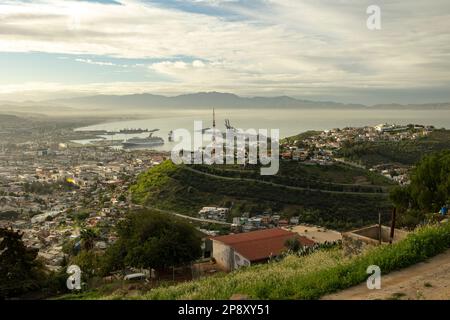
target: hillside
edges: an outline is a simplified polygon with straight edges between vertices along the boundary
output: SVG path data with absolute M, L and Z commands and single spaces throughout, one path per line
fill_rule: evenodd
M 390 142 L 388 141 L 380 142 L 356 143 L 343 148 L 339 151 L 341 155 L 351 160 L 360 162 L 365 165 L 370 167 L 380 164 L 388 164 L 413 165 L 419 161 L 424 155 L 433 152 L 438 152 L 443 150 L 450 149 L 450 130 L 439 129 L 431 132 L 428 136 L 414 140 L 409 140 Z
M 445 225 L 424 227 L 411 234 L 404 240 L 393 245 L 377 247 L 360 256 L 345 259 L 339 249 L 332 249 L 328 251 L 319 251 L 307 257 L 290 256 L 278 263 L 273 263 L 248 268 L 223 276 L 214 277 L 175 286 L 153 290 L 147 294 L 142 296 L 143 299 L 229 299 L 234 293 L 245 294 L 252 298 L 259 299 L 317 299 L 325 294 L 335 292 L 347 288 L 365 281 L 368 277 L 366 270 L 369 265 L 378 265 L 384 274 L 409 266 L 425 260 L 450 248 L 450 223 L 443 224 Z
M 386 245 L 373 248 L 361 255 L 350 257 L 344 257 L 340 248 L 321 250 L 306 256 L 289 255 L 279 262 L 274 261 L 267 264 L 255 265 L 247 268 L 243 268 L 228 274 L 219 274 L 198 280 L 155 288 L 146 292 L 132 291 L 132 295 L 122 289 L 102 288 L 88 292 L 60 297 L 60 299 L 161 299 L 165 300 L 180 299 L 228 299 L 235 294 L 245 295 L 252 299 L 318 299 L 322 297 L 359 284 L 364 285 L 368 275 L 365 271 L 369 265 L 378 265 L 382 271 L 383 279 L 392 272 L 417 264 L 448 250 L 450 246 L 450 222 L 439 225 L 429 225 L 417 229 L 403 240 L 392 245 Z M 439 272 L 440 266 L 436 264 L 433 272 Z M 421 278 L 426 283 L 435 279 Z M 390 299 L 398 297 L 394 295 L 382 298 Z
M 286 217 L 298 215 L 303 222 L 312 223 L 338 229 L 348 229 L 377 221 L 379 209 L 383 214 L 383 219 L 388 220 L 390 204 L 384 191 L 389 185 L 383 180 L 375 177 L 363 170 L 339 165 L 326 168 L 311 166 L 294 165 L 282 162 L 279 174 L 273 177 L 263 177 L 251 170 L 247 171 L 226 167 L 199 166 L 191 167 L 174 165 L 169 160 L 141 175 L 131 190 L 133 201 L 148 206 L 194 216 L 204 206 L 218 206 L 233 207 L 231 216 L 240 215 L 244 212 L 254 213 L 267 211 L 280 213 Z M 374 182 L 383 184 L 378 186 Z

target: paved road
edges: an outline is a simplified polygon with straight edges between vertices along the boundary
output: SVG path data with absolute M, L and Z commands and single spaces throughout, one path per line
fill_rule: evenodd
M 299 191 L 305 191 L 326 193 L 337 194 L 360 195 L 366 195 L 375 196 L 386 197 L 389 195 L 386 193 L 355 192 L 339 191 L 326 190 L 307 188 L 303 187 L 299 187 L 284 185 L 266 181 L 248 178 L 240 178 L 220 176 L 194 169 L 188 166 L 184 166 L 184 168 L 190 171 L 207 176 L 214 178 L 225 180 L 238 181 L 243 181 L 254 182 L 269 185 L 276 187 L 286 188 L 287 189 Z

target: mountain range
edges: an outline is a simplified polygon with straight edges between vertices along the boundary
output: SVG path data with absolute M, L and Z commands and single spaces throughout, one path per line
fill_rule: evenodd
M 98 95 L 49 101 L 49 103 L 71 107 L 95 107 L 122 108 L 126 107 L 139 108 L 158 108 L 162 107 L 173 108 L 210 108 L 214 107 L 221 108 L 370 108 L 399 109 L 446 108 L 450 108 L 450 103 L 414 104 L 406 105 L 396 104 L 392 104 L 368 106 L 361 104 L 348 104 L 329 101 L 315 101 L 298 99 L 287 96 L 265 97 L 242 97 L 231 93 L 211 92 L 199 92 L 201 93 L 186 94 L 171 96 L 156 95 L 147 93 L 124 95 Z
M 297 108 L 314 109 L 318 108 L 349 109 L 408 109 L 419 110 L 442 109 L 450 109 L 450 103 L 409 104 L 405 105 L 399 104 L 386 104 L 369 106 L 361 104 L 350 104 L 327 101 L 316 101 L 300 99 L 287 96 L 265 97 L 243 97 L 231 93 L 211 92 L 198 92 L 200 93 L 185 94 L 174 96 L 157 95 L 148 93 L 121 95 L 97 95 L 42 101 L 10 102 L 6 101 L 0 102 L 0 111 L 37 112 L 73 112 L 80 109 L 95 112 L 120 112 L 129 110 L 142 111 L 164 108 L 168 110 L 173 109 L 203 109 L 215 107 L 218 108 L 269 108 L 273 109 L 282 108 Z

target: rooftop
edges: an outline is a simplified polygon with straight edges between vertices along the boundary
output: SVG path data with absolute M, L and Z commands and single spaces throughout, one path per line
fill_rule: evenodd
M 256 261 L 266 259 L 272 256 L 276 256 L 286 249 L 285 244 L 285 240 L 296 237 L 303 246 L 312 246 L 315 242 L 305 237 L 299 236 L 296 233 L 278 228 L 273 228 L 271 229 L 261 230 L 245 233 L 214 237 L 212 240 L 221 242 L 234 248 L 239 253 L 250 261 Z

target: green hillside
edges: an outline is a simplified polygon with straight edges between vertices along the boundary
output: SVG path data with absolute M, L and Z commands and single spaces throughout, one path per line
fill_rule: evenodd
M 388 219 L 390 203 L 385 192 L 381 193 L 387 185 L 373 186 L 370 175 L 360 169 L 338 166 L 331 168 L 302 167 L 297 171 L 293 169 L 286 171 L 287 164 L 283 164 L 279 175 L 269 178 L 263 178 L 251 170 L 245 171 L 234 168 L 220 168 L 208 166 L 176 166 L 169 160 L 137 177 L 138 181 L 131 189 L 133 201 L 147 206 L 195 216 L 203 206 L 221 206 L 232 207 L 232 216 L 240 215 L 244 212 L 254 213 L 261 212 L 277 212 L 287 216 L 299 215 L 302 222 L 313 223 L 336 229 L 347 229 L 357 226 L 366 225 L 377 221 L 379 210 L 384 213 L 384 218 Z M 344 182 L 361 181 L 362 185 L 339 183 Z
M 368 142 L 355 143 L 344 147 L 340 150 L 340 155 L 351 160 L 359 162 L 369 167 L 380 164 L 393 163 L 407 165 L 413 165 L 419 161 L 425 154 L 450 149 L 450 130 L 440 129 L 432 131 L 428 136 L 415 140 Z

